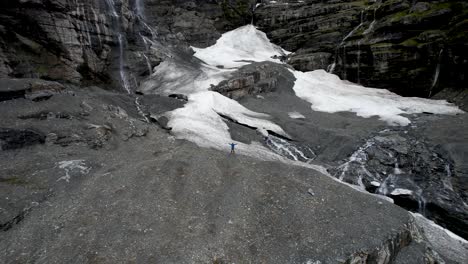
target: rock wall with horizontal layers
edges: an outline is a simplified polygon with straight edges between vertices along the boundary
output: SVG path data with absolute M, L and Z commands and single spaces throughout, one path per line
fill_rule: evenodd
M 304 71 L 319 69 L 328 69 L 348 80 L 368 86 L 386 88 L 403 95 L 429 97 L 446 87 L 461 89 L 466 88 L 466 72 L 468 72 L 468 57 L 464 51 L 468 45 L 468 4 L 464 1 L 418 1 L 396 0 L 358 1 L 349 0 L 325 1 L 308 0 L 310 1 L 278 1 L 260 6 L 255 13 L 256 24 L 269 35 L 273 42 L 294 53 L 288 61 L 297 69 Z
M 117 46 L 117 37 L 120 25 L 117 25 L 117 13 L 113 14 L 111 10 L 116 7 L 120 9 L 118 14 L 128 14 L 128 1 L 116 2 L 115 6 L 109 6 L 112 1 L 66 0 L 54 0 L 38 1 L 34 0 L 18 1 L 11 0 L 3 3 L 0 15 L 0 77 L 37 78 L 66 81 L 73 83 L 80 83 L 86 80 L 103 81 L 108 81 L 107 68 L 112 55 L 113 47 Z M 124 30 L 129 28 L 132 18 L 125 16 Z
M 10 77 L 19 78 L 38 78 L 80 84 L 103 84 L 120 89 L 125 86 L 134 90 L 141 80 L 147 77 L 163 58 L 168 56 L 165 47 L 190 45 L 204 47 L 214 44 L 223 32 L 236 28 L 251 21 L 253 0 L 229 1 L 213 1 L 207 0 L 195 1 L 117 0 L 96 1 L 92 0 L 27 0 L 21 1 L 7 0 L 2 2 L 0 13 L 0 78 Z

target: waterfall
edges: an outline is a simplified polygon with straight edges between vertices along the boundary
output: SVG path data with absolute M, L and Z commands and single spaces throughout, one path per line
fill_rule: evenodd
M 111 11 L 111 14 L 115 17 L 119 17 L 118 13 L 116 11 L 115 4 L 114 0 L 106 0 L 106 2 L 109 7 Z
M 390 174 L 383 182 L 379 188 L 378 187 L 377 193 L 382 195 L 386 196 L 390 193 L 390 189 L 393 189 L 395 186 L 396 177 L 394 174 Z
M 357 62 L 358 67 L 357 70 L 357 83 L 360 84 L 360 69 L 361 53 L 361 45 L 362 39 L 358 41 L 358 45 Z
M 347 162 L 346 162 L 338 167 L 338 171 L 341 172 L 340 176 L 338 177 L 340 181 L 343 181 L 348 171 L 351 164 L 356 163 L 360 164 L 363 169 L 364 173 L 368 174 L 369 175 L 370 173 L 364 166 L 366 162 L 368 159 L 368 157 L 365 151 L 374 145 L 374 143 L 371 139 L 362 146 L 357 149 L 350 157 Z M 333 176 L 336 177 L 336 174 Z
M 128 81 L 127 74 L 125 71 L 125 64 L 124 49 L 123 36 L 120 32 L 118 36 L 119 48 L 119 70 L 122 83 L 122 84 L 124 88 L 127 92 L 129 94 L 131 94 L 130 85 Z
M 316 155 L 309 147 L 305 147 L 305 153 L 293 144 L 285 140 L 275 136 L 269 135 L 265 142 L 267 146 L 275 152 L 290 159 L 297 161 L 309 161 L 314 159 Z
M 356 27 L 343 38 L 339 46 L 339 47 L 349 38 L 354 35 L 355 32 L 363 25 L 364 21 L 364 10 L 361 10 L 360 17 L 360 24 Z
M 396 159 L 395 161 L 394 170 L 394 174 L 397 175 L 401 174 L 403 173 L 401 169 L 400 170 L 399 165 Z
M 363 34 L 366 35 L 372 32 L 374 27 L 376 23 L 376 14 L 377 10 L 381 7 L 379 6 L 373 10 L 373 20 L 367 29 L 365 30 Z
M 447 164 L 445 165 L 446 177 L 442 179 L 442 184 L 443 182 L 444 188 L 445 188 L 452 191 L 455 189 L 453 189 L 452 180 L 452 172 L 450 164 Z
M 134 102 L 137 109 L 138 114 L 141 116 L 146 123 L 150 123 L 150 121 L 148 117 L 147 117 L 142 110 L 140 101 L 140 97 L 136 96 Z
M 144 6 L 142 2 L 144 1 L 142 0 L 135 0 L 135 7 L 137 16 L 144 19 L 145 18 L 144 11 Z
M 438 61 L 434 75 L 433 80 L 429 93 L 428 97 L 431 97 L 433 90 L 433 88 L 437 85 L 440 73 L 441 63 L 443 52 L 445 50 L 441 49 L 439 53 L 438 60 Z
M 351 31 L 345 36 L 337 47 L 335 54 L 334 62 L 326 68 L 328 73 L 333 73 L 335 69 L 336 65 L 336 62 L 340 48 L 341 48 L 346 40 L 350 37 L 363 25 L 364 21 L 364 10 L 361 10 L 360 17 L 360 24 Z
M 144 58 L 145 58 L 149 73 L 149 75 L 152 75 L 153 72 L 151 71 L 153 71 L 152 68 L 150 61 L 147 55 L 143 53 L 142 54 Z
M 336 66 L 336 62 L 334 62 L 327 67 L 327 72 L 333 74 L 334 71 Z

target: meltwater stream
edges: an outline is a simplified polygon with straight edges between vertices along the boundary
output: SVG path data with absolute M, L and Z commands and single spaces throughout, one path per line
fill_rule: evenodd
M 281 138 L 271 135 L 270 134 L 266 140 L 265 139 L 265 144 L 272 150 L 276 153 L 285 157 L 292 160 L 297 161 L 308 162 L 314 160 L 316 156 L 314 152 L 310 147 L 306 146 L 300 146 Z

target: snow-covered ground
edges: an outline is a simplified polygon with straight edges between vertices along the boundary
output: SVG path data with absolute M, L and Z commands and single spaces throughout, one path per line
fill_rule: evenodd
M 293 89 L 297 96 L 311 103 L 313 110 L 332 113 L 343 111 L 353 112 L 362 117 L 379 116 L 380 119 L 392 125 L 408 125 L 411 121 L 406 117 L 401 114 L 413 114 L 427 112 L 438 114 L 455 114 L 463 112 L 456 107 L 442 100 L 433 100 L 421 98 L 415 98 L 403 97 L 384 89 L 369 88 L 345 81 L 341 80 L 338 76 L 328 73 L 322 69 L 310 72 L 306 72 L 292 71 L 297 80 Z
M 279 62 L 279 60 L 271 57 L 278 56 L 283 56 L 290 53 L 271 43 L 265 33 L 258 30 L 252 25 L 247 25 L 226 33 L 221 36 L 214 45 L 204 49 L 194 48 L 195 52 L 194 56 L 200 59 L 209 65 L 218 66 L 222 66 L 225 68 L 233 68 L 242 66 L 254 62 L 268 61 Z
M 268 115 L 251 111 L 231 99 L 210 90 L 210 85 L 216 85 L 221 81 L 228 78 L 232 71 L 253 61 L 272 61 L 280 63 L 279 57 L 289 53 L 270 42 L 265 33 L 258 30 L 252 25 L 247 25 L 226 33 L 212 46 L 203 49 L 194 47 L 195 52 L 194 56 L 205 63 L 200 67 L 171 60 L 162 63 L 155 69 L 153 81 L 147 83 L 143 90 L 157 83 L 163 83 L 167 84 L 157 92 L 165 94 L 176 93 L 187 94 L 189 101 L 184 108 L 175 110 L 169 114 L 172 131 L 177 137 L 189 140 L 201 146 L 227 150 L 229 142 L 233 142 L 228 127 L 224 122 L 222 115 L 227 116 L 236 122 L 257 128 L 260 134 L 264 135 L 270 130 L 282 135 L 286 135 L 282 128 L 270 121 Z M 404 98 L 383 89 L 366 88 L 346 81 L 340 80 L 338 76 L 320 70 L 309 72 L 302 72 L 291 70 L 297 79 L 293 88 L 297 96 L 311 103 L 312 110 L 332 113 L 342 111 L 349 111 L 363 117 L 378 116 L 392 125 L 408 125 L 410 121 L 404 114 L 428 112 L 440 114 L 453 114 L 461 112 L 458 108 L 444 101 L 439 101 L 417 98 Z M 266 159 L 279 159 L 278 155 L 273 153 L 258 142 L 249 145 L 240 142 L 236 142 L 241 153 Z M 289 114 L 291 118 L 303 118 L 303 114 L 293 112 Z

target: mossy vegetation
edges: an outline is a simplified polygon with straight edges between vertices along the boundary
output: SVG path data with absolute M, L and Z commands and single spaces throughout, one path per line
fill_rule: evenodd
M 408 39 L 400 43 L 400 45 L 407 47 L 417 47 L 421 44 L 420 43 L 417 39 L 418 38 L 412 38 Z
M 223 0 L 220 4 L 221 7 L 224 15 L 227 20 L 232 22 L 237 23 L 239 20 L 245 22 L 243 23 L 247 23 L 252 19 L 253 13 L 252 15 L 251 5 L 249 0 L 241 0 L 237 1 L 227 0 Z
M 28 183 L 28 182 L 21 179 L 15 176 L 8 178 L 0 178 L 0 183 L 3 183 L 13 185 L 27 185 Z

